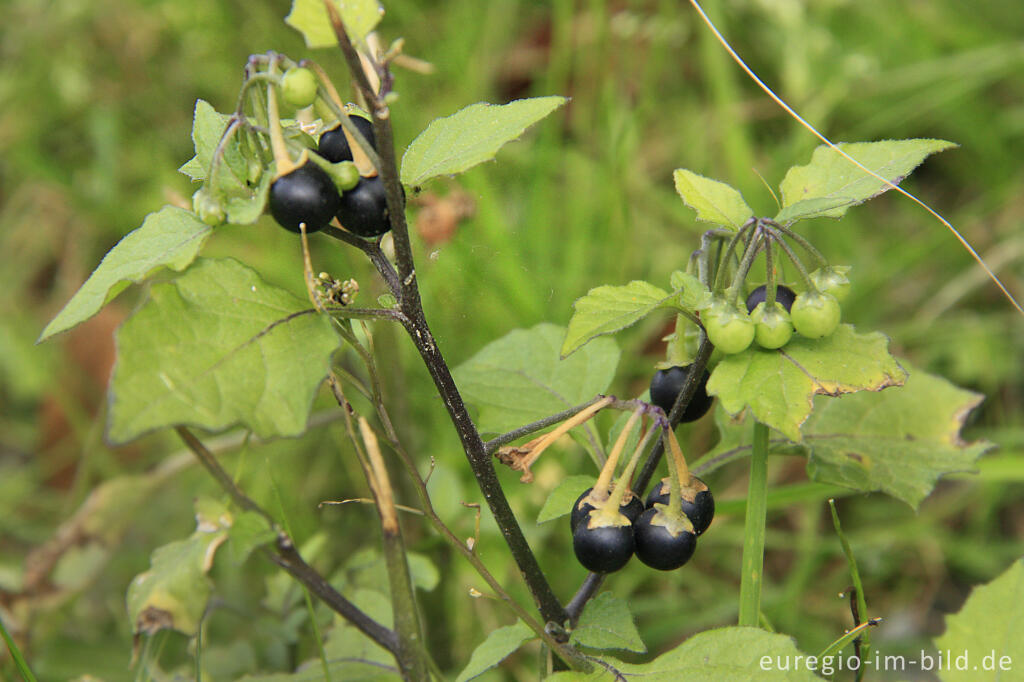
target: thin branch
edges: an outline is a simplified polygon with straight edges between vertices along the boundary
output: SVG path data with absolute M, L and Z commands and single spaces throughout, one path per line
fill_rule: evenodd
M 399 649 L 398 639 L 394 631 L 383 626 L 368 616 L 335 589 L 314 569 L 303 560 L 286 534 L 279 533 L 276 545 L 276 553 L 265 550 L 267 558 L 285 570 L 331 608 L 358 629 L 397 658 Z
M 494 465 L 467 410 L 449 369 L 424 321 L 422 327 L 411 319 L 407 329 L 441 396 L 454 426 L 479 487 L 507 543 L 545 621 L 561 624 L 565 621 L 565 613 L 529 545 L 509 504 L 495 470 Z
M 245 510 L 255 512 L 262 516 L 272 528 L 278 528 L 275 519 L 241 490 L 227 473 L 220 465 L 216 458 L 194 434 L 186 426 L 176 426 L 175 430 L 186 445 L 237 506 Z
M 385 98 L 373 90 L 363 69 L 358 54 L 349 37 L 336 8 L 325 0 L 325 5 L 340 47 L 353 77 L 369 105 L 381 163 L 379 173 L 385 186 L 397 267 L 399 292 L 396 296 L 401 309 L 408 319 L 404 324 L 442 397 L 477 482 L 545 621 L 560 623 L 565 621 L 565 613 L 526 539 L 503 491 L 492 461 L 467 410 L 449 369 L 437 346 L 427 323 L 420 300 L 413 257 L 404 210 L 404 200 L 396 162 L 389 110 Z M 374 261 L 389 284 L 383 262 Z
M 702 340 L 696 357 L 693 362 L 686 381 L 668 416 L 669 422 L 672 429 L 676 428 L 698 388 L 709 358 L 713 349 L 712 345 L 702 333 Z M 634 492 L 642 497 L 660 462 L 663 451 L 663 445 L 660 439 L 649 455 L 633 486 Z
M 379 309 L 373 308 L 354 308 L 346 306 L 335 306 L 331 307 L 324 307 L 323 312 L 339 318 L 348 319 L 381 319 L 398 322 L 404 322 L 405 318 L 404 314 L 397 310 L 383 308 Z
M 315 570 L 302 559 L 288 535 L 281 530 L 271 515 L 245 494 L 220 465 L 215 457 L 189 429 L 183 426 L 176 426 L 175 430 L 200 462 L 209 472 L 222 488 L 240 508 L 257 513 L 264 518 L 277 533 L 276 553 L 264 549 L 265 556 L 283 568 L 309 590 L 318 596 L 333 610 L 374 641 L 397 657 L 399 645 L 396 633 L 376 622 L 338 592 Z
M 532 629 L 568 664 L 575 662 L 576 666 L 586 669 L 587 665 L 573 648 L 565 646 L 517 602 L 511 596 L 491 573 L 472 547 L 456 535 L 437 514 L 429 495 L 426 481 L 419 472 L 415 463 L 400 441 L 389 415 L 381 402 L 376 402 L 377 413 L 384 429 L 385 439 L 399 458 L 413 482 L 422 507 L 417 513 L 423 514 L 439 534 L 470 563 L 491 589 L 526 625 Z M 328 380 L 335 397 L 346 415 L 350 415 L 350 407 L 340 385 L 333 377 Z M 353 445 L 359 450 L 359 443 L 353 438 Z
M 605 397 L 599 395 L 594 398 L 581 404 L 534 422 L 525 425 L 516 429 L 500 435 L 484 443 L 485 451 L 490 455 L 497 451 L 500 447 L 540 430 L 561 422 L 575 415 Z
M 324 5 L 336 36 L 338 44 L 346 61 L 349 70 L 364 98 L 368 102 L 375 100 L 377 95 L 363 69 L 359 55 L 351 41 L 337 8 L 328 0 L 324 0 Z
M 360 434 L 367 456 L 369 466 L 365 471 L 366 477 L 377 504 L 383 538 L 383 546 L 392 602 L 394 629 L 398 640 L 401 666 L 405 675 L 414 680 L 427 679 L 427 654 L 420 625 L 420 613 L 417 607 L 406 551 L 394 499 L 394 494 L 376 435 L 364 417 L 360 416 L 358 421 Z
M 327 225 L 321 232 L 333 238 L 340 240 L 361 250 L 366 254 L 383 278 L 392 294 L 397 299 L 401 293 L 401 287 L 398 275 L 393 266 L 381 249 L 378 241 L 364 239 L 332 225 Z
M 590 599 L 594 597 L 604 581 L 605 575 L 601 574 L 590 573 L 584 580 L 577 592 L 566 606 L 566 610 L 571 626 L 575 627 L 586 604 Z

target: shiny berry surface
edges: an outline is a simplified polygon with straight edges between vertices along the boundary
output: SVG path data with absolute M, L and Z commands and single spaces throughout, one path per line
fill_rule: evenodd
M 363 237 L 374 237 L 384 234 L 391 229 L 387 205 L 385 188 L 381 179 L 377 177 L 363 177 L 354 188 L 343 193 L 337 213 L 338 220 L 346 230 Z
M 635 549 L 636 556 L 646 565 L 657 570 L 674 570 L 688 562 L 696 548 L 696 535 L 684 529 L 674 536 L 665 525 L 659 525 L 658 520 L 664 516 L 655 507 L 645 511 L 633 526 Z
M 325 227 L 339 210 L 340 200 L 336 187 L 328 174 L 310 161 L 304 165 L 275 180 L 269 190 L 269 209 L 276 221 L 283 227 L 293 232 L 300 232 L 299 224 L 305 223 L 307 233 L 315 232 Z
M 580 523 L 573 534 L 573 547 L 576 558 L 583 567 L 594 573 L 609 573 L 617 571 L 626 565 L 634 553 L 634 535 L 632 525 L 590 528 L 587 523 Z
M 333 163 L 353 160 L 352 151 L 340 123 L 338 126 L 321 134 L 317 150 L 320 155 Z M 376 151 L 376 144 L 372 122 L 360 116 L 350 115 L 349 119 Z
M 777 285 L 776 290 L 775 301 L 789 312 L 796 297 L 796 293 L 791 289 L 784 285 Z M 748 313 L 753 312 L 757 305 L 766 301 L 767 293 L 767 289 L 766 285 L 761 285 L 754 289 L 749 295 L 746 300 L 746 306 Z
M 677 397 L 682 390 L 689 376 L 691 365 L 680 366 L 654 372 L 650 386 L 650 397 L 651 403 L 660 407 L 668 415 Z M 711 406 L 713 399 L 706 393 L 706 386 L 710 373 L 705 369 L 696 390 L 682 416 L 679 422 L 686 423 L 695 421 L 707 413 Z

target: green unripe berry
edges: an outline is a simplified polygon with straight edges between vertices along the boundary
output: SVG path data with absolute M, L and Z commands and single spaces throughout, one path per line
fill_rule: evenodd
M 193 206 L 193 212 L 199 217 L 202 222 L 212 227 L 218 226 L 222 224 L 226 221 L 226 212 L 224 207 L 221 202 L 217 200 L 207 188 L 203 187 L 198 190 L 194 193 L 192 198 Z
M 258 185 L 263 176 L 264 170 L 263 164 L 259 160 L 252 158 L 246 159 L 247 169 L 247 181 L 252 186 Z
M 828 293 L 832 295 L 841 303 L 847 299 L 851 285 L 846 273 L 851 269 L 847 266 L 827 266 L 816 270 L 810 274 L 811 280 L 817 290 L 823 293 Z
M 295 67 L 288 70 L 281 79 L 280 88 L 282 97 L 287 104 L 297 109 L 305 108 L 313 104 L 317 96 L 317 79 L 311 70 L 303 67 Z
M 358 169 L 354 163 L 350 161 L 344 161 L 333 165 L 333 172 L 330 173 L 336 185 L 341 192 L 351 190 L 359 184 L 361 178 Z
M 803 336 L 812 339 L 822 338 L 833 333 L 839 324 L 841 316 L 840 304 L 832 294 L 809 291 L 798 295 L 790 312 L 791 320 L 796 331 Z
M 745 311 L 729 305 L 714 305 L 702 313 L 701 319 L 710 342 L 725 354 L 733 354 L 741 352 L 749 347 L 755 336 L 755 325 Z
M 777 349 L 786 345 L 792 337 L 793 331 L 793 325 L 789 313 L 781 306 L 777 304 L 767 307 L 767 303 L 763 302 L 756 306 L 750 317 L 755 326 L 755 339 L 758 345 L 766 349 Z

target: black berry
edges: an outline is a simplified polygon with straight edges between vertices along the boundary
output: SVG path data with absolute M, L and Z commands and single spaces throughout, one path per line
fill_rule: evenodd
M 300 232 L 299 223 L 305 223 L 307 233 L 315 232 L 326 226 L 338 211 L 340 200 L 338 192 L 333 182 L 327 173 L 310 161 L 306 164 L 275 180 L 269 189 L 269 206 L 271 214 L 282 227 L 294 232 Z
M 666 370 L 658 370 L 652 378 L 650 388 L 650 398 L 652 403 L 662 408 L 666 413 L 670 412 L 689 375 L 691 365 L 672 367 Z M 697 388 L 682 416 L 680 421 L 684 423 L 695 421 L 707 413 L 711 406 L 713 399 L 706 393 L 706 385 L 710 375 L 706 368 Z
M 610 573 L 618 570 L 627 564 L 634 551 L 634 535 L 632 525 L 615 525 L 590 528 L 588 523 L 580 523 L 573 534 L 573 547 L 576 558 L 583 567 L 594 573 Z
M 681 504 L 683 512 L 693 525 L 695 534 L 700 535 L 707 529 L 714 517 L 715 506 L 713 495 L 704 482 L 696 476 L 691 475 L 689 485 L 681 487 Z M 664 479 L 653 487 L 646 500 L 647 509 L 653 508 L 656 503 L 667 505 L 669 501 L 669 492 L 670 488 L 668 479 Z
M 575 531 L 580 522 L 589 519 L 589 513 L 597 508 L 588 501 L 585 501 L 594 488 L 587 488 L 577 499 L 572 508 L 570 518 L 571 530 Z M 628 518 L 633 523 L 644 511 L 644 506 L 640 499 L 637 495 L 630 494 L 628 502 L 624 501 L 619 508 L 619 512 Z
M 380 176 L 374 177 L 363 177 L 354 188 L 343 193 L 337 213 L 337 217 L 346 230 L 363 237 L 374 237 L 384 234 L 391 228 L 386 200 L 386 191 Z
M 789 313 L 796 297 L 796 293 L 791 289 L 784 285 L 777 285 L 775 301 L 780 305 Z M 748 313 L 752 312 L 760 303 L 766 301 L 767 291 L 766 285 L 760 285 L 751 292 L 746 301 L 746 305 Z
M 322 133 L 318 146 L 318 154 L 333 163 L 353 160 L 352 151 L 340 123 L 338 126 Z M 349 119 L 370 144 L 375 151 L 376 145 L 372 122 L 360 116 L 350 115 Z
M 645 564 L 659 570 L 673 570 L 682 566 L 692 557 L 696 547 L 696 536 L 680 518 L 675 524 L 668 520 L 667 515 L 657 508 L 650 508 L 643 513 L 633 526 L 636 556 Z

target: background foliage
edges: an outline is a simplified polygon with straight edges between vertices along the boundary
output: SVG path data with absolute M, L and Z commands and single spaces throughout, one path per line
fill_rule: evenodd
M 87 673 L 110 680 L 134 678 L 125 594 L 130 578 L 148 568 L 152 549 L 193 532 L 192 498 L 217 492 L 169 434 L 156 434 L 119 449 L 104 444 L 104 387 L 113 357 L 111 332 L 140 298 L 135 290 L 56 343 L 33 346 L 40 331 L 117 240 L 165 202 L 186 204 L 193 189 L 176 169 L 191 156 L 191 118 L 196 97 L 229 110 L 248 54 L 273 48 L 298 58 L 306 53 L 300 36 L 281 22 L 290 3 L 98 0 L 92 3 L 11 1 L 0 34 L 0 379 L 0 607 L 41 679 L 63 679 Z M 475 101 L 501 102 L 527 95 L 567 94 L 573 101 L 500 158 L 413 200 L 423 301 L 446 359 L 454 367 L 512 328 L 567 322 L 573 301 L 595 285 L 639 279 L 662 282 L 686 260 L 701 230 L 673 190 L 671 171 L 679 165 L 734 184 L 759 214 L 773 214 L 776 205 L 756 173 L 775 185 L 790 165 L 805 163 L 817 142 L 744 80 L 690 10 L 668 0 L 567 2 L 393 0 L 380 28 L 387 37 L 406 36 L 406 52 L 432 61 L 437 71 L 428 77 L 399 71 L 394 125 L 400 149 L 431 121 Z M 1021 555 L 1024 532 L 1024 326 L 947 233 L 906 200 L 890 195 L 851 212 L 840 224 L 823 218 L 806 224 L 810 238 L 836 263 L 850 263 L 855 284 L 843 318 L 888 333 L 899 356 L 987 396 L 964 436 L 1002 446 L 981 461 L 981 473 L 944 482 L 917 512 L 878 495 L 841 499 L 839 508 L 865 578 L 870 614 L 886 617 L 872 641 L 884 653 L 916 652 L 942 630 L 943 613 L 958 610 L 972 584 L 990 581 Z M 731 0 L 716 5 L 712 16 L 757 72 L 834 141 L 926 137 L 956 141 L 961 149 L 937 155 L 907 185 L 963 230 L 1018 295 L 1024 290 L 1024 166 L 1023 16 L 1012 3 L 767 2 Z M 360 505 L 317 508 L 318 501 L 367 496 L 342 431 L 325 426 L 300 441 L 250 442 L 231 432 L 210 442 L 231 448 L 225 464 L 266 507 L 280 512 L 323 570 L 336 570 L 353 590 L 375 587 L 374 557 L 353 550 L 377 545 L 371 510 Z M 734 621 L 742 519 L 743 465 L 721 469 L 709 482 L 722 504 L 719 522 L 689 567 L 668 576 L 627 569 L 610 580 L 618 594 L 628 594 L 647 650 L 657 652 L 700 630 Z M 770 500 L 765 612 L 806 651 L 818 651 L 850 624 L 846 603 L 835 598 L 849 580 L 823 501 Z M 213 680 L 290 667 L 312 655 L 313 636 L 298 592 L 263 562 L 215 565 L 216 608 L 208 618 L 204 665 Z M 461 535 L 472 535 L 477 492 L 426 373 L 401 335 L 381 326 L 387 400 L 411 452 L 437 458 L 431 486 L 438 511 Z M 476 575 L 409 516 L 406 533 L 412 550 L 430 556 L 443 579 L 419 582 L 437 662 L 455 674 L 486 631 L 514 622 L 499 605 L 468 596 Z M 583 450 L 569 446 L 540 462 L 531 486 L 502 471 L 507 490 L 559 594 L 569 596 L 582 578 L 561 522 L 532 525 L 548 492 L 566 475 L 594 472 Z M 296 240 L 267 221 L 215 231 L 205 253 L 241 256 L 278 286 L 303 294 Z M 620 395 L 641 393 L 662 353 L 660 324 L 644 323 L 616 338 L 625 351 L 613 385 Z M 381 293 L 362 259 L 333 242 L 313 240 L 317 267 L 361 282 L 368 302 Z M 485 515 L 479 552 L 518 597 L 529 600 Z M 141 655 L 171 669 L 190 661 L 184 637 L 166 634 Z M 708 418 L 681 430 L 696 454 L 714 446 L 714 426 Z M 803 459 L 774 458 L 768 473 L 776 483 L 805 479 Z M 535 659 L 519 653 L 491 679 L 535 677 Z M 59 560 L 48 581 L 38 582 L 38 566 L 52 555 Z M 343 72 L 338 53 L 316 54 L 334 75 Z M 454 223 L 437 206 L 458 208 Z M 330 417 L 327 395 L 317 405 Z

